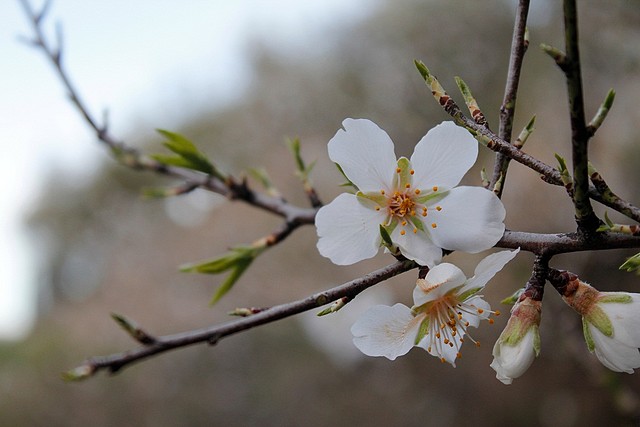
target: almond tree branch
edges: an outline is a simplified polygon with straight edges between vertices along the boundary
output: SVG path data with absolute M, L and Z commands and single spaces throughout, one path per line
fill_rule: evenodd
M 376 284 L 417 267 L 416 263 L 412 261 L 399 261 L 358 278 L 322 292 L 311 295 L 303 299 L 261 310 L 255 314 L 222 324 L 166 336 L 156 336 L 150 343 L 125 352 L 99 357 L 92 357 L 76 368 L 64 374 L 67 380 L 77 380 L 87 378 L 101 370 L 105 370 L 114 373 L 135 362 L 172 350 L 196 344 L 204 343 L 215 345 L 223 338 L 252 328 L 261 325 L 269 323 L 325 305 L 344 297 L 351 299 L 366 289 Z
M 34 32 L 34 36 L 29 44 L 41 51 L 53 66 L 65 89 L 71 101 L 87 123 L 94 131 L 98 139 L 108 147 L 119 162 L 133 169 L 150 171 L 163 175 L 171 176 L 185 181 L 185 187 L 190 188 L 197 187 L 223 195 L 231 199 L 237 199 L 285 218 L 287 224 L 295 228 L 304 224 L 313 224 L 318 207 L 306 209 L 292 205 L 278 197 L 273 197 L 250 189 L 246 182 L 239 183 L 231 178 L 224 182 L 216 177 L 196 171 L 164 164 L 142 154 L 137 150 L 128 146 L 113 136 L 109 131 L 106 123 L 100 124 L 83 101 L 68 75 L 63 65 L 61 52 L 63 46 L 53 46 L 47 41 L 42 28 L 42 22 L 49 4 L 48 2 L 39 13 L 34 11 L 27 0 L 20 0 Z
M 416 65 L 425 80 L 436 100 L 446 113 L 450 115 L 458 125 L 464 127 L 476 136 L 479 142 L 496 152 L 501 153 L 521 164 L 541 174 L 542 179 L 549 184 L 564 186 L 560 172 L 556 169 L 522 151 L 507 141 L 501 138 L 485 126 L 464 115 L 459 107 L 451 97 L 445 92 L 425 65 L 419 61 L 415 61 Z M 608 199 L 603 197 L 592 184 L 588 189 L 589 197 L 623 214 L 640 223 L 640 208 L 619 199 Z M 434 90 L 436 86 L 442 90 Z
M 525 38 L 526 25 L 529 7 L 529 0 L 520 0 L 517 7 L 511 49 L 506 85 L 503 102 L 500 109 L 500 122 L 498 134 L 504 141 L 511 142 L 517 94 L 523 60 L 528 46 L 528 42 Z M 490 184 L 490 188 L 495 188 L 494 192 L 501 198 L 510 158 L 502 153 L 497 153 L 494 168 L 493 176 Z M 495 186 L 500 181 L 501 185 Z
M 600 223 L 592 208 L 588 192 L 589 188 L 588 167 L 588 144 L 590 136 L 587 127 L 584 112 L 584 103 L 578 40 L 577 6 L 575 0 L 564 0 L 565 41 L 566 49 L 566 55 L 563 62 L 562 69 L 566 75 L 572 133 L 573 184 L 573 199 L 575 206 L 577 224 L 580 231 L 591 233 L 597 229 Z

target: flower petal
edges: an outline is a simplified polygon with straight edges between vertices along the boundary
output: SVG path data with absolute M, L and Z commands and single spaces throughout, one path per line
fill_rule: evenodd
M 519 251 L 519 248 L 512 251 L 501 251 L 490 255 L 484 258 L 476 267 L 474 276 L 469 279 L 462 291 L 463 292 L 468 289 L 482 288 L 511 260 L 516 256 Z
M 414 317 L 411 310 L 403 304 L 398 303 L 391 307 L 383 305 L 373 306 L 364 313 L 352 327 L 351 331 L 354 336 L 353 341 L 356 347 L 366 355 L 371 356 L 383 356 L 392 360 L 407 353 L 414 345 L 421 319 Z
M 606 336 L 591 324 L 588 324 L 588 328 L 595 345 L 595 354 L 603 365 L 616 372 L 634 373 L 633 369 L 640 367 L 640 353 L 637 348 L 628 346 L 620 342 Z
M 494 345 L 493 352 L 494 359 L 490 365 L 496 372 L 496 378 L 505 384 L 511 384 L 513 379 L 520 377 L 530 366 L 536 357 L 535 342 L 538 332 L 537 328 L 530 328 L 522 339 L 514 346 L 509 345 L 499 338 Z
M 617 292 L 603 292 L 601 293 L 609 296 L 618 294 L 623 295 L 627 295 L 631 297 L 631 302 L 627 303 L 605 302 L 598 303 L 598 306 L 606 313 L 613 325 L 613 338 L 628 346 L 637 348 L 640 347 L 640 318 L 640 294 L 635 293 Z
M 342 124 L 345 130 L 340 129 L 328 143 L 329 156 L 332 161 L 339 164 L 345 174 L 362 192 L 379 191 L 383 189 L 389 192 L 396 169 L 396 159 L 393 143 L 388 134 L 371 121 L 364 119 L 345 119 Z
M 438 186 L 443 190 L 447 190 L 456 186 L 475 162 L 478 154 L 478 143 L 469 132 L 450 121 L 446 121 L 431 129 L 418 143 L 410 160 L 415 173 L 413 179 L 414 187 L 422 189 Z
M 347 265 L 375 256 L 378 251 L 381 240 L 379 229 L 380 223 L 384 221 L 384 212 L 380 212 L 370 209 L 358 200 L 357 196 L 351 194 L 343 193 L 331 202 L 320 209 L 316 216 L 315 223 L 319 238 L 317 245 L 319 252 L 336 264 Z
M 442 249 L 434 244 L 426 233 L 420 230 L 416 233 L 412 232 L 411 228 L 404 228 L 398 225 L 393 231 L 391 235 L 392 240 L 399 248 L 402 254 L 407 258 L 415 261 L 419 264 L 425 266 L 433 267 L 441 261 L 442 257 Z M 403 229 L 406 231 L 405 235 L 400 234 Z
M 456 366 L 455 362 L 458 357 L 458 354 L 462 345 L 462 340 L 464 337 L 464 331 L 458 330 L 455 336 L 451 335 L 446 328 L 442 331 L 441 338 L 435 338 L 433 332 L 425 336 L 417 345 L 417 346 L 426 350 L 429 354 L 449 363 L 454 367 Z M 449 341 L 445 345 L 445 337 Z
M 487 301 L 483 300 L 481 296 L 473 296 L 464 303 L 464 306 L 470 311 L 463 311 L 462 314 L 463 320 L 469 322 L 469 326 L 475 327 L 477 328 L 479 326 L 480 320 L 485 320 L 489 318 L 491 313 L 491 309 L 490 305 Z
M 505 227 L 503 222 L 506 214 L 503 204 L 494 193 L 480 187 L 463 187 L 453 188 L 438 204 L 441 209 L 429 209 L 428 221 L 436 225 L 430 229 L 431 238 L 436 245 L 444 249 L 455 250 L 471 253 L 475 253 L 493 247 L 503 235 Z
M 447 263 L 442 263 L 430 269 L 423 281 L 419 281 L 420 285 L 416 286 L 413 293 L 414 305 L 419 306 L 442 297 L 452 289 L 463 284 L 466 280 L 464 273 L 455 265 Z

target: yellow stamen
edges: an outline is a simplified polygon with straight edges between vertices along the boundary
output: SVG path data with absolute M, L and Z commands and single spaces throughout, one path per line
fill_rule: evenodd
M 401 230 L 400 233 L 400 234 L 404 236 L 406 234 L 405 230 Z
M 383 189 L 384 190 L 380 190 L 381 195 L 385 195 L 385 190 Z
M 401 168 L 397 168 L 396 171 L 397 173 L 401 173 L 402 169 Z
M 436 192 L 438 191 L 438 186 L 433 186 L 432 189 L 435 193 Z
M 375 209 L 376 211 L 380 211 L 381 207 L 380 209 L 380 206 L 376 206 Z
M 494 312 L 495 316 L 500 316 L 500 314 L 501 314 L 499 310 L 497 310 Z
M 415 189 L 414 191 L 416 195 L 419 195 L 421 192 L 421 190 L 419 189 Z
M 411 176 L 412 174 L 413 176 L 415 172 L 412 168 L 410 171 Z
M 417 234 L 418 230 L 417 228 L 414 228 L 413 231 L 414 234 Z
M 431 226 L 431 227 L 435 229 L 437 226 L 437 224 L 436 223 L 432 223 Z
M 443 210 L 442 209 L 442 207 L 440 206 L 436 206 L 436 210 L 439 211 Z
M 402 226 L 406 226 L 407 225 L 407 221 L 405 220 L 404 219 L 401 223 Z
M 405 188 L 407 188 L 407 189 L 411 187 L 411 184 L 407 183 L 406 185 L 405 183 Z

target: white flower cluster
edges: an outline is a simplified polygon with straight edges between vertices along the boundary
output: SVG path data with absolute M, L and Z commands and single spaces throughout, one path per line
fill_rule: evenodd
M 318 211 L 316 218 L 319 252 L 337 264 L 347 265 L 375 256 L 381 247 L 430 268 L 424 279 L 418 279 L 413 292 L 413 307 L 398 303 L 392 306 L 379 305 L 369 308 L 351 328 L 355 346 L 368 356 L 383 356 L 392 360 L 418 347 L 454 367 L 465 339 L 480 344 L 470 336 L 469 328 L 478 326 L 481 320 L 492 322 L 491 314 L 498 315 L 481 296 L 484 287 L 520 250 L 504 251 L 487 256 L 477 266 L 473 276 L 469 278 L 455 265 L 441 262 L 444 250 L 476 253 L 493 247 L 504 234 L 505 209 L 499 198 L 492 192 L 480 187 L 456 186 L 475 162 L 478 154 L 477 142 L 467 131 L 450 122 L 444 122 L 432 129 L 418 142 L 410 159 L 403 157 L 396 159 L 393 143 L 387 134 L 371 121 L 363 119 L 345 119 L 342 127 L 328 143 L 329 157 L 336 163 L 355 189 L 354 194 L 344 193 Z M 631 372 L 640 366 L 640 294 L 600 292 L 575 278 L 574 282 L 562 287 L 563 299 L 583 317 L 584 334 L 589 348 L 605 366 L 615 371 Z M 514 306 L 506 326 L 494 346 L 492 367 L 501 383 L 510 384 L 528 369 L 540 352 L 540 334 L 541 302 L 525 291 Z

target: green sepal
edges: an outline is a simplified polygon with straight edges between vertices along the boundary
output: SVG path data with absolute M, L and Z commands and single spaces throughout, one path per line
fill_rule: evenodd
M 382 209 L 386 205 L 387 201 L 386 196 L 385 196 L 378 192 L 370 192 L 364 193 L 360 191 L 356 191 L 356 196 L 360 198 L 366 199 L 373 202 Z
M 583 333 L 588 349 L 591 353 L 593 353 L 595 349 L 595 343 L 591 335 L 591 333 L 588 326 L 588 322 L 586 321 L 584 317 L 582 318 L 583 332 Z
M 419 230 L 424 232 L 425 230 L 423 222 L 416 216 L 410 216 L 409 218 L 411 222 L 414 226 L 416 228 Z
M 524 291 L 524 288 L 520 288 L 511 295 L 507 297 L 500 301 L 501 304 L 509 305 L 513 305 L 517 302 Z
M 400 157 L 397 162 L 397 168 L 401 171 L 395 174 L 394 179 L 394 185 L 397 181 L 397 183 L 393 188 L 398 188 L 405 189 L 407 184 L 412 185 L 412 176 L 410 172 L 411 166 L 409 159 L 405 157 Z
M 465 301 L 469 298 L 477 293 L 483 289 L 483 287 L 477 287 L 468 290 L 458 296 L 459 300 L 461 301 Z
M 598 299 L 598 303 L 611 303 L 628 304 L 633 302 L 633 298 L 629 294 L 622 292 L 617 292 L 605 295 Z
M 587 315 L 583 316 L 584 320 L 590 323 L 606 336 L 608 337 L 612 337 L 614 332 L 613 329 L 613 325 L 611 321 L 605 312 L 598 305 L 594 305 L 589 311 Z
M 417 334 L 414 343 L 414 345 L 418 345 L 421 340 L 428 334 L 429 330 L 430 321 L 428 316 L 425 316 L 425 318 L 421 323 Z

